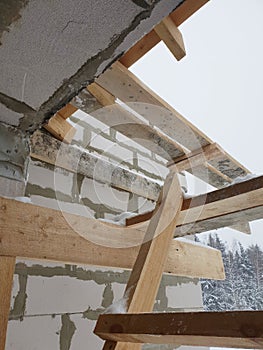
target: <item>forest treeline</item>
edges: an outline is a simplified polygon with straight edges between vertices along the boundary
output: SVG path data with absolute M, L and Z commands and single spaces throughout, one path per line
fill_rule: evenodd
M 225 269 L 226 279 L 222 281 L 208 280 L 202 280 L 201 282 L 203 295 L 204 307 L 207 310 L 215 311 L 226 310 L 263 310 L 263 250 L 257 245 L 252 245 L 246 248 L 240 243 L 236 243 L 235 250 L 231 249 L 219 238 L 217 234 L 209 234 L 208 245 L 221 251 Z

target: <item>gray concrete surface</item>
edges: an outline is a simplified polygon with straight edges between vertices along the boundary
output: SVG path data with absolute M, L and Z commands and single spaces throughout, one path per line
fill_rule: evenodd
M 32 130 L 38 127 L 42 122 L 73 97 L 82 88 L 87 85 L 124 52 L 129 48 L 165 16 L 175 9 L 183 0 L 168 0 L 164 2 L 155 1 L 99 0 L 88 1 L 84 0 L 53 1 L 48 3 L 41 1 L 20 1 L 20 7 L 13 1 L 1 5 L 4 19 L 0 17 L 1 44 L 0 49 L 0 101 L 7 106 L 6 100 L 9 99 L 7 107 L 18 113 L 18 106 L 22 109 L 34 110 L 33 114 L 26 112 L 24 118 L 20 119 L 20 127 L 24 130 Z M 7 122 L 7 117 L 3 116 L 0 109 L 0 120 Z M 10 123 L 14 123 L 12 117 Z

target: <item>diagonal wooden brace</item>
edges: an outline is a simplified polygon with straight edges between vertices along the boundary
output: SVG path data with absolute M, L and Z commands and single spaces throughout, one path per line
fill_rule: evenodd
M 128 298 L 127 305 L 127 313 L 133 313 L 148 312 L 152 311 L 164 269 L 168 253 L 169 247 L 171 243 L 176 225 L 177 217 L 181 209 L 183 198 L 178 178 L 176 173 L 171 172 L 166 179 L 162 193 L 160 197 L 153 216 L 150 221 L 148 228 L 145 235 L 144 241 L 140 249 L 126 288 L 125 294 Z M 140 349 L 141 345 L 129 343 L 128 344 L 106 341 L 102 350 L 135 350 Z

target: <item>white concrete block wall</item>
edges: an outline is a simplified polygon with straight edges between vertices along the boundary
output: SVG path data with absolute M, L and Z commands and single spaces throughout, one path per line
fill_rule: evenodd
M 48 262 L 22 260 L 17 262 L 14 280 L 6 350 L 44 350 L 48 349 L 71 350 L 82 350 L 87 349 L 98 350 L 102 348 L 102 341 L 94 335 L 93 331 L 97 317 L 104 309 L 122 297 L 129 274 L 129 271 L 111 270 L 86 266 L 75 266 Z M 116 215 L 124 211 L 133 211 L 142 212 L 153 208 L 155 204 L 147 199 L 116 189 L 82 176 L 37 161 L 31 160 L 29 167 L 29 174 L 26 193 L 35 204 L 85 216 L 89 213 L 89 217 L 112 219 Z M 107 151 L 105 158 L 115 162 L 119 159 L 126 161 L 125 166 L 141 174 L 160 180 L 164 178 L 167 172 L 161 159 L 157 159 L 149 152 L 145 152 L 141 146 L 136 149 L 136 142 L 126 143 L 124 138 L 115 132 L 100 132 L 104 127 L 89 117 L 89 123 L 84 126 L 93 138 L 87 150 L 99 154 L 103 151 Z M 199 281 L 165 275 L 164 274 L 155 305 L 155 311 L 165 311 L 200 310 L 202 306 L 201 291 Z M 153 346 L 145 346 L 145 349 L 173 349 L 174 346 Z M 75 140 L 84 144 L 81 127 Z
M 101 340 L 92 333 L 98 316 L 108 305 L 122 297 L 129 274 L 127 271 L 102 269 L 93 267 L 77 266 L 23 260 L 17 263 L 14 286 L 12 294 L 12 305 L 8 330 L 6 350 L 12 349 L 21 350 L 42 349 L 79 350 L 85 349 L 100 350 L 102 344 Z M 162 280 L 155 307 L 156 311 L 169 311 L 200 310 L 202 306 L 199 281 L 165 275 Z M 153 347 L 153 349 L 173 349 L 173 347 L 166 347 Z

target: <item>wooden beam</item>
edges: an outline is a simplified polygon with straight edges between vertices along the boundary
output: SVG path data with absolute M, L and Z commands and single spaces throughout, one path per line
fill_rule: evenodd
M 165 44 L 174 56 L 178 61 L 182 59 L 186 54 L 184 42 L 183 37 L 180 31 L 175 24 L 170 16 L 169 16 L 165 18 L 154 28 L 154 29 L 157 34 L 160 38 Z
M 263 176 L 258 177 L 215 191 L 199 196 L 195 197 L 191 200 L 187 198 L 184 202 L 183 209 L 180 216 L 179 226 L 177 227 L 175 235 L 198 233 L 221 227 L 228 227 L 240 222 L 247 222 L 259 219 L 263 217 Z
M 53 135 L 57 139 L 66 143 L 71 143 L 72 140 L 76 132 L 76 129 L 59 114 L 58 113 L 49 119 L 49 121 L 44 126 L 45 129 Z
M 131 72 L 119 62 L 116 62 L 96 80 L 97 83 L 117 98 L 132 107 L 136 112 L 140 114 L 152 124 L 157 127 L 170 137 L 191 151 L 198 149 L 213 142 L 192 124 L 188 121 L 176 111 L 166 102 L 162 99 L 143 83 Z
M 10 309 L 11 294 L 12 290 L 13 280 L 13 276 L 16 258 L 7 256 L 0 256 L 0 350 L 5 350 L 6 334 Z
M 202 232 L 222 227 L 234 225 L 238 222 L 251 221 L 259 219 L 263 217 L 262 206 L 262 176 L 254 179 L 219 190 L 203 196 L 199 196 L 191 201 L 191 207 L 188 211 L 186 222 L 184 219 L 186 215 L 183 210 L 180 216 L 178 226 L 176 230 L 176 235 L 183 235 Z M 83 153 L 83 150 L 63 144 L 47 135 L 41 134 L 39 131 L 33 138 L 31 146 L 32 156 L 43 161 L 55 164 L 58 158 L 57 166 L 64 168 L 71 171 L 77 171 L 87 176 L 93 176 L 94 162 L 94 158 L 89 154 Z M 132 187 L 132 191 L 142 196 L 155 200 L 159 194 L 160 190 L 159 185 L 146 179 L 140 180 L 137 187 L 133 182 Z M 117 176 L 112 176 L 114 186 L 131 191 L 131 184 L 128 180 L 134 178 L 129 176 L 129 172 L 125 169 L 120 171 L 115 167 L 112 171 Z M 209 197 L 214 197 L 217 205 L 206 202 Z M 249 189 L 258 184 L 257 188 L 253 189 L 251 194 L 249 194 Z M 101 165 L 112 166 L 109 162 Z M 57 157 L 60 149 L 62 157 Z M 121 176 L 123 170 L 127 176 Z M 105 179 L 101 176 L 100 180 L 105 182 Z M 253 201 L 246 200 L 253 197 Z M 97 181 L 99 175 L 96 171 Z M 223 194 L 224 202 L 220 196 Z M 125 179 L 124 183 L 120 182 Z M 145 231 L 145 223 L 143 229 Z
M 174 235 L 177 236 L 199 233 L 223 227 L 228 227 L 234 225 L 238 222 L 251 221 L 263 218 L 263 175 L 255 178 L 239 183 L 211 192 L 184 200 L 182 210 L 178 219 L 178 224 Z M 144 230 L 148 224 L 146 221 L 152 217 L 153 211 L 141 214 L 133 218 L 126 219 L 126 225 L 135 225 L 134 227 Z
M 75 146 L 67 145 L 40 131 L 36 131 L 31 138 L 31 157 L 38 159 L 45 162 L 65 169 L 73 172 L 77 172 L 86 176 L 120 189 L 137 194 L 138 195 L 153 200 L 157 200 L 160 190 L 160 185 L 156 182 L 144 177 L 134 173 L 124 168 L 116 166 L 113 164 L 101 158 L 90 153 L 85 149 Z
M 117 98 L 121 100 L 154 125 L 171 138 L 193 153 L 214 143 L 204 134 L 182 116 L 143 83 L 125 67 L 119 62 L 117 62 L 97 79 L 97 83 Z M 193 169 L 186 170 L 192 173 L 197 177 L 217 188 L 220 188 L 230 183 L 232 179 L 238 176 L 243 176 L 249 173 L 247 169 L 242 166 L 221 149 L 221 155 L 218 155 L 216 159 L 211 159 L 211 163 L 198 166 Z
M 110 93 L 97 84 L 93 83 L 87 87 L 87 90 L 98 100 L 100 107 L 97 104 L 92 112 L 89 106 L 88 113 L 105 124 L 141 145 L 167 160 L 175 159 L 185 154 L 184 149 L 176 142 L 160 131 L 147 124 L 141 119 L 124 107 L 117 103 L 115 103 L 115 97 Z M 87 92 L 85 91 L 79 94 L 78 98 L 82 100 L 83 102 L 80 109 L 85 112 L 85 101 L 90 101 L 87 97 Z
M 156 208 L 155 213 L 151 219 L 144 238 L 144 242 L 141 246 L 128 282 L 126 288 L 125 294 L 127 298 L 127 313 L 134 313 L 152 311 L 165 265 L 170 244 L 172 240 L 177 218 L 181 208 L 183 199 L 180 184 L 176 173 L 171 172 L 166 179 L 164 186 L 163 192 L 160 196 L 159 200 L 159 204 Z M 117 342 L 106 341 L 102 350 L 108 350 L 123 349 L 122 345 Z M 128 349 L 140 349 L 140 346 L 129 346 Z
M 68 104 L 66 105 L 56 113 L 58 114 L 65 119 L 69 118 L 70 116 L 78 110 L 79 109 L 70 104 Z
M 141 343 L 166 344 L 170 344 L 194 346 L 247 348 L 250 349 L 263 349 L 263 311 L 227 311 L 223 312 L 202 312 L 180 313 L 164 313 L 142 314 L 110 314 L 100 315 L 94 332 L 103 339 L 114 341 Z
M 149 51 L 156 45 L 161 41 L 159 37 L 153 29 L 152 31 L 147 34 L 130 49 L 121 57 L 120 62 L 128 68 L 143 56 Z M 192 15 L 208 2 L 208 0 L 186 0 L 176 8 L 171 15 L 170 15 L 172 19 L 176 26 L 179 26 Z
M 98 245 L 89 240 L 89 232 L 87 232 L 86 239 L 80 236 L 75 228 L 71 223 L 79 220 L 79 224 L 84 227 L 90 227 L 90 232 L 98 235 L 104 232 L 105 228 L 108 229 L 108 226 L 94 219 L 88 219 L 77 216 L 71 216 L 71 220 L 67 221 L 67 215 L 65 216 L 59 211 L 52 209 L 40 207 L 4 198 L 0 198 L 0 207 L 3 214 L 3 219 L 0 223 L 0 256 L 18 256 L 24 258 L 54 261 L 75 264 L 82 264 L 100 266 L 112 268 L 132 269 L 139 251 L 139 246 L 137 245 L 120 249 L 112 248 L 116 242 L 110 242 L 108 246 Z M 224 279 L 224 269 L 220 251 L 204 246 L 198 245 L 189 241 L 173 240 L 170 246 L 165 267 L 165 272 L 173 275 L 200 278 L 213 279 Z M 132 233 L 138 236 L 143 237 L 142 231 L 133 230 Z M 121 240 L 121 234 L 116 227 L 115 234 L 116 238 Z M 47 225 L 49 220 L 52 225 Z M 25 221 L 25 212 L 27 213 Z
M 8 326 L 8 322 L 10 310 L 11 299 L 11 295 L 13 284 L 13 276 L 15 268 L 16 256 L 12 256 L 8 254 L 0 254 L 0 350 L 4 350 L 6 341 L 6 334 Z M 25 182 L 16 181 L 2 177 L 0 177 L 0 184 L 1 192 L 2 196 L 10 197 L 23 196 L 25 192 Z M 6 208 L 5 204 L 0 204 L 0 221 L 3 221 L 5 219 L 2 213 Z M 1 227 L 0 232 L 0 245 L 1 243 L 1 235 L 3 231 Z M 8 233 L 12 236 L 12 231 Z M 14 220 L 14 216 L 10 221 Z

